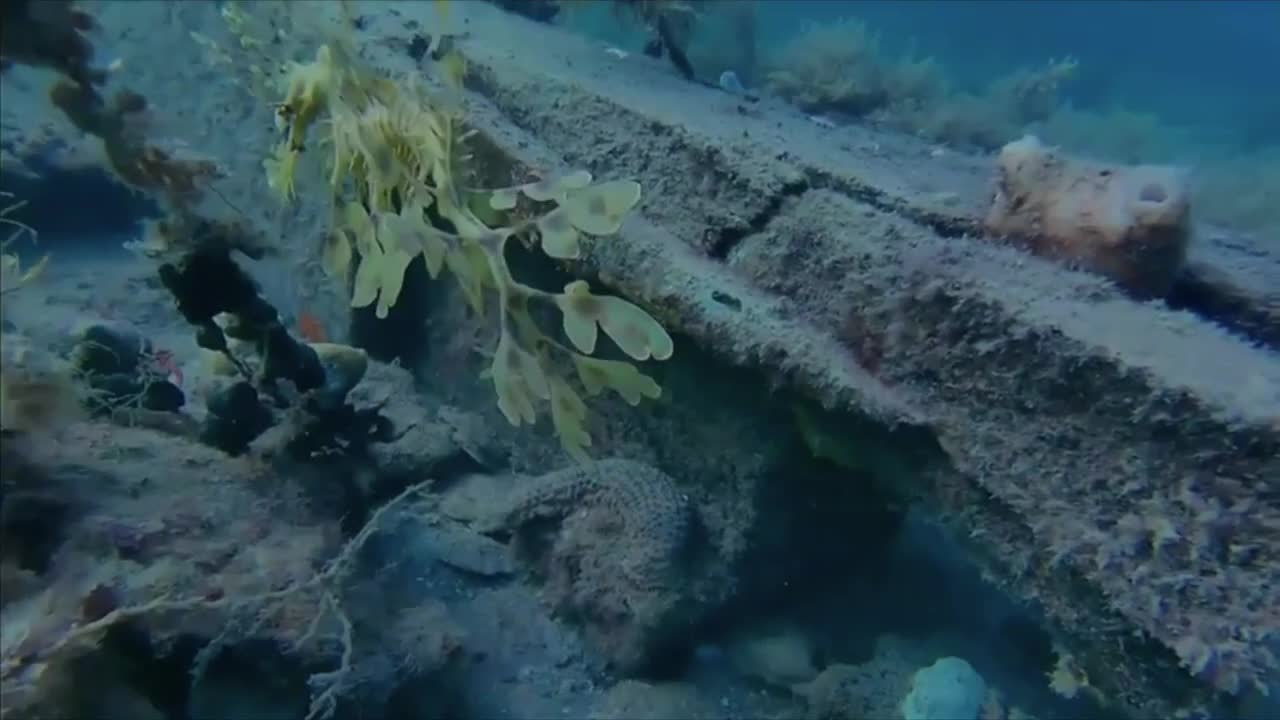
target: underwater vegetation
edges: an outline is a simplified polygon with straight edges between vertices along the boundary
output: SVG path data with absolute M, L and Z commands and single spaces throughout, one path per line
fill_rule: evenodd
M 234 251 L 259 259 L 272 248 L 238 221 L 207 218 L 201 205 L 207 181 L 221 172 L 207 159 L 187 157 L 153 143 L 146 135 L 146 123 L 134 121 L 148 106 L 142 95 L 123 88 L 108 102 L 98 93 L 108 74 L 89 67 L 91 54 L 84 33 L 94 26 L 89 16 L 65 1 L 36 5 L 21 3 L 6 8 L 6 32 L 22 32 L 22 39 L 4 45 L 6 58 L 27 64 L 52 66 L 62 74 L 49 91 L 49 101 L 79 130 L 100 142 L 107 167 L 126 186 L 160 196 L 168 212 L 166 219 L 149 224 L 144 238 L 128 246 L 159 262 L 158 277 L 172 294 L 182 315 L 196 328 L 197 345 L 224 358 L 227 374 L 242 378 L 215 396 L 201 437 L 210 444 L 234 455 L 274 423 L 271 412 L 259 399 L 259 389 L 275 395 L 277 381 L 288 380 L 294 393 L 310 393 L 305 402 L 331 435 L 353 434 L 360 441 L 371 434 L 366 426 L 377 414 L 361 415 L 344 403 L 345 396 L 363 374 L 360 351 L 319 344 L 315 347 L 295 340 L 284 328 L 275 309 L 259 295 L 255 284 L 229 256 Z M 93 415 L 129 412 L 133 421 L 169 423 L 164 414 L 177 412 L 185 403 L 183 392 L 165 376 L 173 369 L 147 339 L 122 329 L 93 325 L 79 330 L 69 357 L 35 375 L 23 374 L 31 353 L 6 353 L 3 372 L 5 430 L 29 430 L 63 414 L 67 405 L 80 404 Z M 29 269 L 8 248 L 21 235 L 37 236 L 35 230 L 7 217 L 20 203 L 5 206 L 0 221 L 15 232 L 3 242 L 3 293 L 19 292 L 39 278 L 51 256 L 45 255 Z M 252 365 L 236 352 L 247 348 L 262 361 Z M 299 436 L 328 437 L 312 426 Z
M 854 118 L 952 146 L 992 152 L 1029 131 L 1069 151 L 1107 161 L 1133 164 L 1174 162 L 1195 156 L 1196 171 L 1191 178 L 1197 200 L 1197 217 L 1254 233 L 1264 238 L 1280 238 L 1280 204 L 1274 202 L 1278 188 L 1272 158 L 1280 149 L 1264 148 L 1261 154 L 1206 145 L 1152 114 L 1118 106 L 1076 107 L 1066 99 L 1068 86 L 1083 72 L 1102 72 L 1101 68 L 1082 68 L 1074 58 L 1053 59 L 1042 66 L 1019 68 L 976 89 L 955 88 L 947 68 L 933 57 L 912 50 L 897 56 L 886 50 L 880 33 L 865 22 L 851 17 L 828 23 L 810 25 L 766 56 L 763 86 L 809 112 Z
M 1077 63 L 1070 58 L 1051 61 L 1043 68 L 1019 70 L 995 80 L 980 93 L 951 91 L 945 72 L 935 59 L 908 54 L 894 59 L 883 50 L 880 36 L 863 21 L 847 18 L 837 22 L 807 27 L 770 59 L 764 86 L 812 113 L 832 113 L 872 121 L 941 142 L 992 150 L 1017 137 L 1027 125 L 1047 120 L 1058 107 L 1060 86 L 1077 70 Z
M 670 336 L 642 308 L 619 298 L 594 294 L 585 281 L 575 280 L 558 293 L 541 290 L 516 280 L 507 261 L 507 244 L 520 241 L 557 260 L 572 260 L 580 256 L 582 237 L 616 235 L 626 214 L 640 200 L 640 185 L 626 180 L 595 182 L 589 173 L 577 172 L 505 188 L 479 189 L 464 186 L 467 132 L 460 112 L 435 101 L 421 87 L 400 87 L 366 70 L 341 45 L 323 45 L 311 62 L 290 64 L 276 118 L 284 137 L 264 164 L 272 185 L 286 201 L 295 197 L 295 170 L 313 124 L 324 123 L 329 133 L 318 146 L 328 152 L 328 193 L 332 200 L 334 224 L 323 246 L 323 266 L 330 276 L 351 284 L 351 308 L 374 307 L 377 318 L 385 318 L 400 296 L 407 268 L 420 258 L 433 279 L 446 269 L 456 278 L 475 314 L 484 316 L 487 293 L 495 294 L 498 336 L 487 375 L 494 385 L 499 407 L 512 425 L 536 422 L 538 404 L 548 403 L 554 429 L 568 452 L 583 459 L 591 442 L 586 426 L 587 406 L 569 379 L 575 377 L 589 396 L 611 389 L 631 404 L 660 395 L 659 386 L 629 362 L 594 357 L 600 330 L 632 361 L 667 360 L 674 350 Z M 564 342 L 539 326 L 535 318 L 543 309 L 560 313 Z M 461 58 L 446 57 L 455 84 L 461 81 Z M 483 221 L 482 215 L 513 220 Z
M 15 336 L 8 336 L 0 349 L 0 431 L 24 432 L 45 430 L 75 414 L 76 397 L 68 375 Z M 0 233 L 6 234 L 0 242 L 0 298 L 16 294 L 39 280 L 47 265 L 50 257 L 47 253 L 29 267 L 24 267 L 15 245 L 24 239 L 34 243 L 39 238 L 36 230 L 8 216 L 21 207 L 22 203 L 13 199 L 10 193 L 0 192 Z M 0 299 L 0 322 L 6 335 L 8 319 L 5 315 L 5 301 Z
M 0 202 L 9 203 L 0 208 L 0 231 L 9 230 L 7 235 L 0 243 L 0 293 L 16 292 L 26 285 L 36 280 L 43 271 L 48 261 L 48 255 L 43 256 L 33 267 L 23 268 L 19 257 L 14 251 L 13 244 L 24 237 L 29 237 L 33 243 L 39 234 L 32 228 L 8 217 L 22 205 L 21 201 L 7 202 L 13 199 L 11 193 L 0 193 Z
M 1216 324 L 1202 305 L 1165 303 L 1193 271 L 1190 183 L 1178 169 L 1088 159 L 1022 134 L 1062 118 L 1058 89 L 1077 70 L 1070 60 L 1015 74 L 984 88 L 953 92 L 931 60 L 892 61 L 864 25 L 852 74 L 766 65 L 802 109 L 751 92 L 765 77 L 748 60 L 732 93 L 689 81 L 657 23 L 664 10 L 711 23 L 710 3 L 610 3 L 646 31 L 632 55 L 481 4 L 254 2 L 93 5 L 101 30 L 69 3 L 5 5 L 6 59 L 47 69 L 12 68 L 20 88 L 95 149 L 115 180 L 161 206 L 115 267 L 78 257 L 44 236 L 32 247 L 40 216 L 0 212 L 6 326 L 0 370 L 0 704 L 8 717 L 697 717 L 1267 717 L 1259 698 L 1277 677 L 1270 599 L 1280 377 L 1269 350 Z M 935 114 L 966 99 L 1001 116 L 993 137 L 957 130 L 964 153 L 861 127 Z M 218 163 L 157 140 L 158 117 L 217 152 Z M 692 43 L 683 59 L 699 72 L 718 67 Z M 107 73 L 67 58 L 104 57 L 122 51 Z M 140 53 L 175 60 L 133 75 Z M 674 66 L 636 56 L 652 41 Z M 732 35 L 751 36 L 749 15 L 735 16 Z M 385 353 L 378 343 L 423 348 L 418 355 Z M 1231 307 L 1251 312 L 1256 298 L 1240 292 Z M 546 416 L 553 433 L 527 431 Z

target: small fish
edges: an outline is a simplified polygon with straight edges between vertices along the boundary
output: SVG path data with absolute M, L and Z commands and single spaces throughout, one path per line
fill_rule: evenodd
M 327 342 L 327 335 L 321 322 L 312 314 L 306 311 L 299 312 L 297 320 L 297 329 L 298 335 L 308 342 L 314 343 Z
M 832 120 L 823 116 L 813 115 L 806 115 L 806 118 L 820 127 L 826 129 L 837 129 L 837 124 Z
M 625 59 L 630 54 L 625 51 L 615 47 L 607 47 L 604 52 L 617 58 L 618 59 Z

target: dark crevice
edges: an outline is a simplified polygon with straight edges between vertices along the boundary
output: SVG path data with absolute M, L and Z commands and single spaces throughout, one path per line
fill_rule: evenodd
M 220 648 L 197 675 L 195 662 L 189 662 L 183 674 L 187 691 L 186 706 L 179 718 L 224 717 L 247 717 L 246 708 L 253 708 L 262 717 L 302 717 L 308 702 L 308 677 L 322 670 L 286 652 L 274 641 L 256 637 Z
M 11 433 L 0 438 L 0 561 L 14 564 L 17 568 L 40 574 L 50 571 L 67 536 L 68 527 L 84 511 L 64 483 L 80 481 L 99 482 L 103 479 L 96 473 L 79 467 L 54 475 L 28 458 L 21 448 L 21 438 Z M 4 588 L 0 588 L 0 597 L 4 596 Z
M 0 504 L 0 539 L 4 542 L 3 557 L 13 560 L 18 568 L 42 574 L 50 569 L 56 552 L 64 540 L 64 532 L 73 510 L 66 501 L 51 495 L 32 493 L 9 493 Z
M 868 186 L 836 178 L 825 172 L 809 168 L 807 175 L 810 188 L 831 190 L 883 212 L 895 214 L 916 224 L 928 227 L 942 238 L 956 238 L 966 236 L 978 236 L 982 234 L 981 226 L 976 220 L 960 217 L 947 216 L 926 212 L 899 198 L 895 198 L 884 192 Z
M 811 183 L 802 180 L 785 184 L 780 190 L 771 196 L 765 206 L 745 223 L 714 229 L 708 229 L 705 245 L 709 256 L 723 261 L 742 240 L 764 230 L 781 212 L 787 200 L 799 197 L 812 188 Z
M 1215 273 L 1210 269 L 1191 264 L 1187 266 L 1176 282 L 1166 302 L 1172 309 L 1185 310 L 1274 350 L 1280 350 L 1280 313 L 1269 309 L 1256 298 L 1250 297 L 1226 282 L 1209 278 Z
M 143 220 L 161 216 L 161 209 L 151 198 L 124 185 L 105 169 L 93 166 L 63 167 L 28 157 L 25 161 L 35 177 L 11 172 L 0 173 L 0 188 L 13 195 L 12 201 L 23 204 L 8 215 L 10 219 L 24 223 L 36 229 L 42 240 L 60 239 L 74 243 L 135 236 Z
M 965 218 L 943 216 L 923 211 L 876 189 L 835 178 L 824 172 L 811 169 L 806 172 L 804 180 L 791 183 L 775 194 L 761 210 L 746 223 L 708 231 L 707 252 L 713 258 L 724 260 L 742 240 L 762 231 L 780 214 L 787 199 L 798 197 L 811 190 L 827 190 L 838 193 L 880 211 L 895 214 L 917 224 L 928 227 L 941 237 L 950 238 L 979 235 L 982 231 L 976 222 Z
M 364 350 L 375 360 L 388 364 L 395 363 L 412 371 L 421 366 L 427 346 L 424 318 L 429 310 L 429 298 L 430 278 L 424 263 L 416 258 L 406 268 L 401 292 L 395 304 L 389 308 L 385 318 L 377 318 L 375 305 L 353 309 L 349 317 L 349 332 L 353 345 Z

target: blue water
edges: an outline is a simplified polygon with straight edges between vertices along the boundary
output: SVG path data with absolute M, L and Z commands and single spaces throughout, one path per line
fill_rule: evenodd
M 1059 89 L 1055 116 L 1038 125 L 1000 130 L 1005 142 L 1026 130 L 1076 153 L 1119 162 L 1173 163 L 1193 169 L 1199 191 L 1197 215 L 1215 224 L 1235 227 L 1273 243 L 1280 239 L 1280 2 L 1257 1 L 1177 2 L 1038 0 L 880 0 L 710 0 L 690 3 L 700 11 L 699 24 L 691 44 L 695 58 L 710 45 L 740 43 L 742 34 L 729 29 L 726 10 L 754 6 L 756 17 L 757 84 L 766 85 L 769 70 L 784 60 L 788 49 L 804 41 L 807 27 L 831 27 L 840 19 L 860 20 L 879 40 L 882 59 L 891 63 L 907 53 L 936 60 L 951 91 L 979 93 L 993 82 L 1018 71 L 1043 69 L 1050 61 L 1073 57 L 1079 63 L 1076 71 Z M 600 2 L 587 10 L 567 13 L 567 25 L 636 52 L 648 36 L 642 28 L 628 28 Z M 712 69 L 706 77 L 714 81 L 720 69 Z M 737 73 L 749 79 L 749 68 Z
M 911 46 L 941 62 L 961 82 L 979 83 L 1016 67 L 1041 65 L 1049 58 L 1073 57 L 1080 60 L 1082 72 L 1067 94 L 1085 104 L 1121 103 L 1139 110 L 1157 112 L 1171 123 L 1234 127 L 1249 141 L 1280 141 L 1280 2 L 1227 0 L 1190 2 L 1149 2 L 1138 0 L 876 0 L 756 0 L 761 56 L 796 36 L 806 25 L 848 17 L 859 18 L 881 34 L 885 48 L 893 52 Z M 579 13 L 588 32 L 617 35 L 606 13 Z
M 998 74 L 1016 66 L 1041 64 L 1048 58 L 1071 56 L 1081 61 L 1081 75 L 1068 92 L 1082 101 L 1119 102 L 1157 113 L 1173 123 L 1247 125 L 1254 120 L 1240 115 L 1257 114 L 1269 119 L 1272 142 L 1280 142 L 1280 2 L 1173 2 L 1044 0 L 1032 2 L 1015 0 L 834 2 L 768 0 L 759 4 L 764 27 L 781 36 L 794 32 L 805 22 L 854 15 L 881 31 L 890 47 L 913 38 L 924 54 L 933 55 L 956 74 L 972 79 Z

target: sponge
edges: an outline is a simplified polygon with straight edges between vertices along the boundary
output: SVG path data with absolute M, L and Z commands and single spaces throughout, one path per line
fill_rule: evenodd
M 1183 267 L 1191 234 L 1189 184 L 1186 173 L 1177 168 L 1151 165 L 1123 166 L 1072 158 L 1042 144 L 1032 135 L 1006 145 L 999 154 L 1000 175 L 997 190 L 985 221 L 987 231 L 1025 245 L 1035 254 L 1065 262 L 1110 278 L 1133 295 L 1143 298 L 1161 297 L 1167 294 Z
M 916 672 L 913 678 L 912 687 L 900 706 L 904 720 L 977 720 L 986 692 L 985 682 L 966 660 L 955 657 L 946 657 L 938 660 L 933 664 Z

